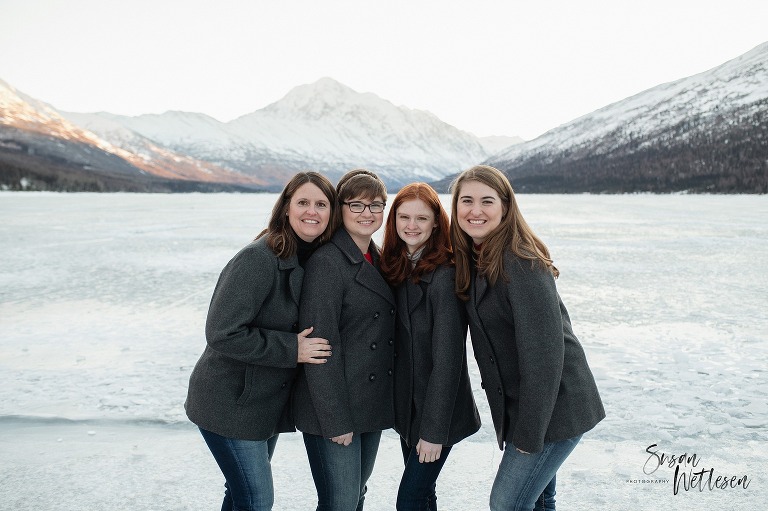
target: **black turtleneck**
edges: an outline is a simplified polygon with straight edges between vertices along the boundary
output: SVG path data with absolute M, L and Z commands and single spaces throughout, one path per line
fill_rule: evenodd
M 306 262 L 312 254 L 319 244 L 316 240 L 312 242 L 307 242 L 296 236 L 297 248 L 297 256 L 299 265 L 303 267 Z

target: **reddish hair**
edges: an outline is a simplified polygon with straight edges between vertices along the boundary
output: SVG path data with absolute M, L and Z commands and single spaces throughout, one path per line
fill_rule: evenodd
M 433 271 L 440 265 L 452 264 L 453 258 L 450 238 L 449 221 L 447 214 L 441 204 L 438 196 L 434 189 L 425 183 L 413 183 L 404 187 L 397 193 L 387 218 L 380 264 L 381 271 L 388 283 L 393 286 L 397 286 L 409 277 L 416 283 L 423 274 Z M 405 202 L 412 200 L 421 200 L 431 209 L 434 215 L 436 225 L 426 243 L 416 266 L 412 269 L 406 245 L 397 234 L 396 222 L 397 210 Z

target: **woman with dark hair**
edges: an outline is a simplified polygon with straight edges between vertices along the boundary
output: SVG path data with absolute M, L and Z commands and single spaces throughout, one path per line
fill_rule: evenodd
M 336 205 L 336 192 L 329 180 L 317 172 L 303 172 L 294 176 L 285 187 L 274 206 L 268 226 L 254 241 L 239 251 L 222 270 L 210 304 L 206 325 L 207 346 L 191 374 L 185 408 L 189 419 L 196 424 L 226 479 L 222 510 L 241 510 L 266 511 L 272 509 L 274 494 L 270 462 L 279 433 L 295 430 L 290 415 L 290 392 L 299 364 L 323 365 L 331 354 L 327 339 L 311 336 L 312 326 L 298 330 L 299 306 L 305 262 L 316 248 L 331 237 L 333 212 Z
M 569 316 L 555 286 L 555 278 L 559 275 L 546 246 L 534 233 L 523 218 L 508 179 L 496 168 L 480 165 L 460 173 L 452 185 L 452 216 L 451 233 L 456 259 L 456 292 L 466 303 L 472 341 L 500 447 L 504 450 L 490 497 L 490 510 L 555 510 L 556 472 L 584 434 L 606 416 L 583 349 L 573 332 Z
M 371 237 L 381 227 L 387 195 L 384 183 L 371 171 L 355 170 L 342 177 L 337 187 L 342 223 L 329 243 L 318 249 L 308 261 L 300 308 L 300 325 L 314 326 L 316 335 L 328 339 L 334 353 L 324 365 L 304 366 L 294 390 L 293 408 L 297 429 L 302 431 L 311 470 L 318 494 L 318 511 L 354 511 L 363 509 L 367 481 L 372 472 L 382 431 L 393 426 L 392 386 L 395 302 L 389 287 L 379 271 L 379 252 Z
M 394 385 L 395 429 L 400 435 L 405 469 L 400 483 L 396 505 L 397 510 L 437 511 L 436 481 L 453 445 L 477 431 L 480 423 L 469 380 L 465 345 L 467 328 L 464 306 L 454 293 L 454 275 L 448 218 L 435 191 L 426 183 L 413 183 L 401 189 L 395 198 L 386 223 L 381 263 L 382 271 L 390 285 L 394 287 L 397 304 L 395 346 L 396 352 Z

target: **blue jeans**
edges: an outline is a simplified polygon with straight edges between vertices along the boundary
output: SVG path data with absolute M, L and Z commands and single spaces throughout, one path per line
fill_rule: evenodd
M 491 491 L 490 506 L 491 511 L 555 511 L 555 501 L 556 472 L 581 439 L 581 434 L 570 439 L 545 444 L 541 452 L 529 454 L 519 453 L 512 444 L 507 444 Z
M 436 481 L 445 462 L 451 450 L 451 446 L 443 446 L 439 459 L 433 462 L 425 463 L 420 463 L 415 447 L 409 448 L 401 438 L 401 445 L 405 466 L 404 472 L 399 487 L 396 504 L 396 510 L 401 511 L 437 511 Z
M 261 441 L 235 439 L 221 436 L 206 430 L 199 428 L 204 439 L 220 468 L 225 478 L 225 493 L 222 505 L 221 511 L 271 511 L 274 501 L 273 481 L 270 463 L 278 437 L 278 434 L 267 440 Z
M 364 433 L 354 433 L 350 446 L 343 446 L 323 437 L 304 433 L 303 436 L 308 458 L 318 497 L 317 511 L 362 511 L 367 489 L 366 484 L 373 470 L 381 436 L 381 431 Z

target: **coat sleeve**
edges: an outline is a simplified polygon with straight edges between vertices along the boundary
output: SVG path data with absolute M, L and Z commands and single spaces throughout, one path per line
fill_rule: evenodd
M 279 271 L 276 262 L 276 258 L 258 250 L 247 248 L 240 251 L 225 267 L 222 271 L 213 294 L 206 322 L 206 337 L 208 345 L 214 350 L 228 357 L 245 363 L 284 368 L 296 368 L 298 356 L 298 339 L 295 333 L 264 328 L 255 323 L 258 315 L 267 300 L 273 299 Z
M 514 323 L 514 335 L 518 354 L 520 383 L 519 390 L 519 415 L 513 433 L 512 441 L 515 447 L 527 452 L 538 452 L 543 449 L 544 439 L 557 399 L 564 363 L 564 342 L 562 318 L 554 278 L 548 271 L 531 266 L 530 261 L 513 258 L 505 269 L 511 280 L 506 284 Z
M 432 368 L 428 381 L 425 397 L 420 429 L 420 438 L 432 443 L 447 444 L 461 378 L 466 346 L 467 324 L 463 304 L 454 293 L 453 279 L 449 278 L 450 272 L 435 275 L 429 290 L 428 298 L 431 302 L 432 318 L 432 336 L 431 340 Z
M 325 364 L 308 364 L 304 366 L 304 373 L 308 384 L 310 397 L 318 419 L 323 437 L 330 438 L 354 431 L 354 423 L 344 369 L 344 347 L 340 333 L 340 325 L 344 295 L 344 280 L 336 261 L 324 254 L 316 253 L 306 265 L 300 308 L 300 322 L 301 328 L 315 327 L 311 336 L 326 338 L 331 345 L 332 353 Z

